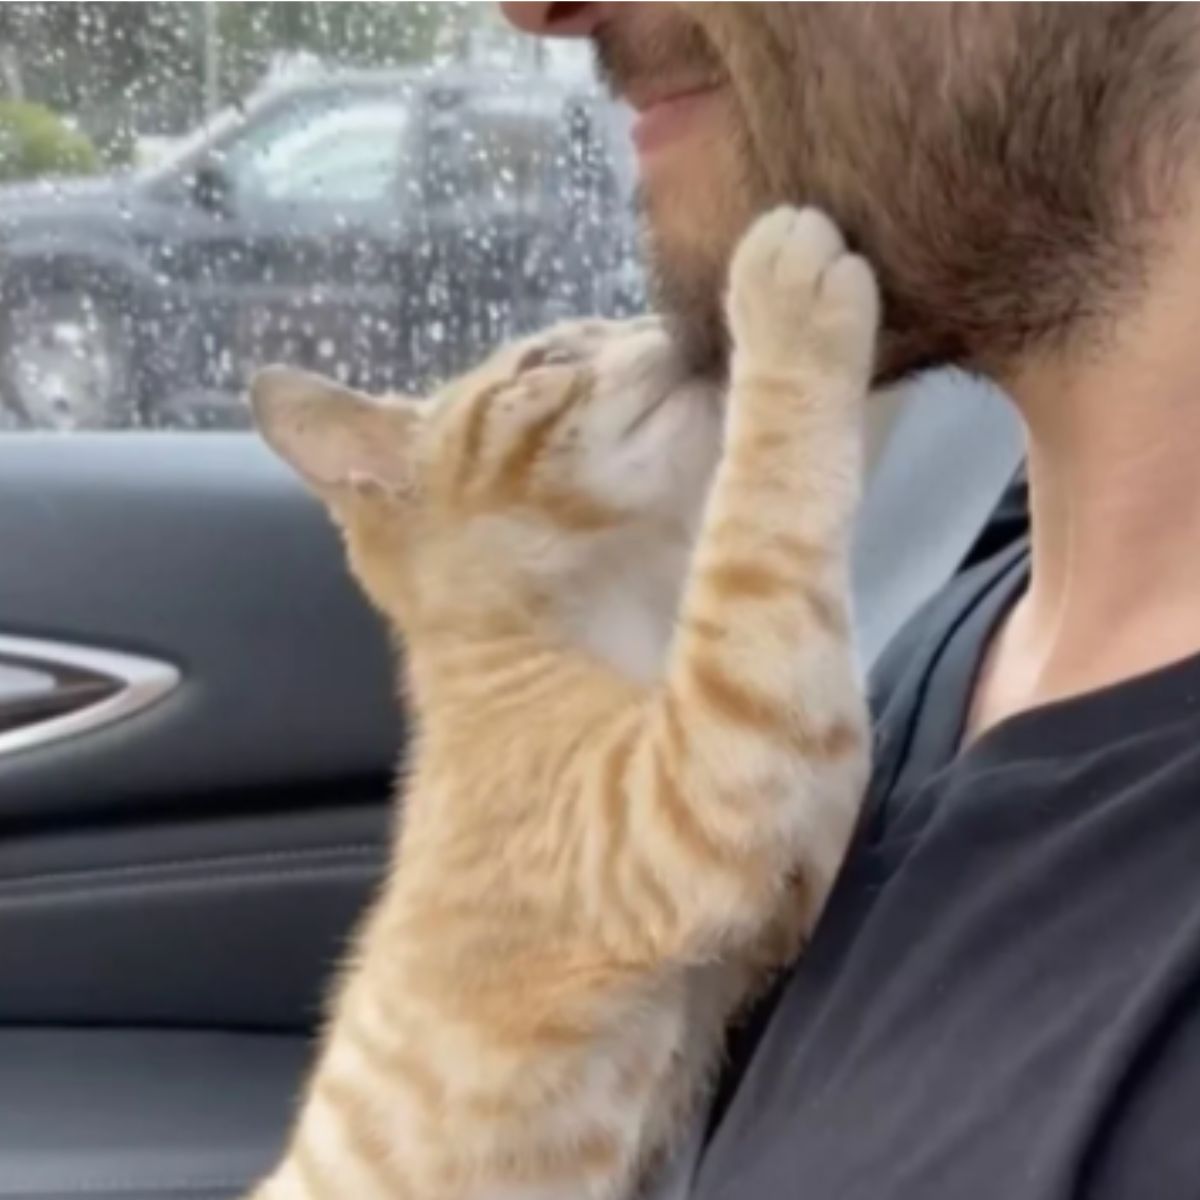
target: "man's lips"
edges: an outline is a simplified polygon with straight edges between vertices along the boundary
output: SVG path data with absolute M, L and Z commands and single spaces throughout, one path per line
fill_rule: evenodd
M 632 128 L 632 139 L 640 155 L 647 155 L 686 132 L 703 114 L 720 92 L 720 84 L 712 82 L 660 92 L 638 94 L 633 89 L 625 96 L 638 113 Z

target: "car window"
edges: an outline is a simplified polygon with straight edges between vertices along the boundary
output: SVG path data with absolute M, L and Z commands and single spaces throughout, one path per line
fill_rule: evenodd
M 274 204 L 337 207 L 397 202 L 403 166 L 414 166 L 409 103 L 402 97 L 357 97 L 334 93 L 317 102 L 290 106 L 273 118 L 251 127 L 223 151 L 220 160 L 230 179 L 235 196 Z
M 280 360 L 327 373 L 364 388 L 424 394 L 507 338 L 573 315 L 623 316 L 645 305 L 626 114 L 599 90 L 586 44 L 541 45 L 508 29 L 491 3 L 241 3 L 218 4 L 10 3 L 0 10 L 0 431 L 246 430 L 245 387 L 256 366 Z

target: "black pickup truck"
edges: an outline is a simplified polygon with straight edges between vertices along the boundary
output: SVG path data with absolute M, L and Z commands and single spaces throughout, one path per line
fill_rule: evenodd
M 416 388 L 456 370 L 498 339 L 576 311 L 620 315 L 642 302 L 631 197 L 617 113 L 594 93 L 538 78 L 534 88 L 480 71 L 386 71 L 329 73 L 265 92 L 203 127 L 153 168 L 89 180 L 49 181 L 0 188 L 0 427 L 90 428 L 241 423 L 240 394 L 248 372 L 265 361 L 281 360 L 333 373 L 367 389 Z

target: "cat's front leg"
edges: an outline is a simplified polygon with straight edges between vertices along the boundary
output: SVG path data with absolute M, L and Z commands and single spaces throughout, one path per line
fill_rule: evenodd
M 869 384 L 878 316 L 876 284 L 867 263 L 848 252 L 836 227 L 819 212 L 782 209 L 761 218 L 746 236 L 732 261 L 728 307 L 734 346 L 726 444 L 694 556 L 667 676 L 635 743 L 625 746 L 624 784 L 630 798 L 629 844 L 643 869 L 623 868 L 657 902 L 636 907 L 659 951 L 694 959 L 746 945 L 768 926 L 798 875 L 811 926 L 846 851 L 865 784 L 868 743 L 867 716 L 851 641 L 848 557 L 851 525 L 860 488 L 861 406 Z
M 849 252 L 835 224 L 817 210 L 783 207 L 759 219 L 739 244 L 731 265 L 727 309 L 733 345 L 726 450 L 701 543 L 694 582 L 702 586 L 706 567 L 734 552 L 772 554 L 803 539 L 815 557 L 846 564 L 850 529 L 861 489 L 862 411 L 870 380 L 879 316 L 878 290 L 867 261 Z M 810 590 L 819 589 L 822 573 L 802 569 L 798 578 Z M 834 578 L 825 585 L 831 599 L 845 600 L 844 580 Z M 736 545 L 726 539 L 729 521 L 737 522 Z

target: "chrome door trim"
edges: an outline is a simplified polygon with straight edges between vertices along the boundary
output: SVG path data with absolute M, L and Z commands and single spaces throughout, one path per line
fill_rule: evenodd
M 182 677 L 176 666 L 146 657 L 59 641 L 0 635 L 0 659 L 13 659 L 16 664 L 53 673 L 57 669 L 77 669 L 103 677 L 118 687 L 115 692 L 83 707 L 60 715 L 34 720 L 28 725 L 0 733 L 0 758 L 81 736 L 130 717 L 158 703 L 179 686 Z

